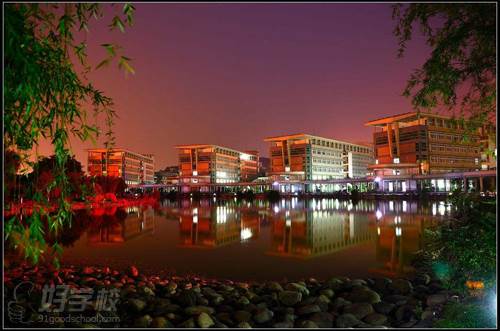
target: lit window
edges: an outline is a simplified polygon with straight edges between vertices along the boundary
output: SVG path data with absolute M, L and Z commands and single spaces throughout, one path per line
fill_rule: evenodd
M 400 163 L 400 159 L 398 158 L 394 158 L 394 160 L 393 160 L 395 164 L 399 164 Z

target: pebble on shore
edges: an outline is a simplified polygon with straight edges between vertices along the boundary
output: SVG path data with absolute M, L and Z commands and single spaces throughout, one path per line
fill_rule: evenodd
M 68 267 L 56 271 L 41 267 L 10 266 L 5 272 L 6 302 L 14 300 L 14 288 L 23 281 L 33 281 L 35 285 L 30 295 L 17 296 L 16 307 L 32 314 L 24 317 L 26 321 L 6 319 L 7 326 L 15 327 L 23 323 L 31 323 L 31 327 L 140 327 L 169 328 L 175 327 L 192 328 L 303 328 L 404 327 L 430 325 L 438 318 L 443 306 L 453 297 L 442 289 L 440 282 L 428 275 L 419 275 L 413 279 L 389 279 L 385 278 L 351 279 L 344 277 L 335 277 L 325 281 L 313 279 L 293 282 L 237 282 L 189 277 L 175 277 L 165 278 L 143 275 L 133 266 L 123 273 L 109 268 L 88 267 L 82 268 Z M 38 310 L 40 306 L 44 284 L 67 284 L 77 288 L 89 287 L 94 289 L 115 288 L 119 290 L 119 299 L 115 311 L 106 312 L 110 315 L 118 318 L 113 324 L 67 322 L 51 325 L 39 318 Z M 90 305 L 85 311 L 86 316 L 97 313 L 95 305 Z M 68 311 L 49 313 L 55 316 L 68 316 Z

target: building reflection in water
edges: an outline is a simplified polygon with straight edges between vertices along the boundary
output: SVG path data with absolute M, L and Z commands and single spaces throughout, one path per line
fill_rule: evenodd
M 323 199 L 301 200 L 294 198 L 282 200 L 274 204 L 267 203 L 259 205 L 255 203 L 228 201 L 203 201 L 195 202 L 189 200 L 167 207 L 179 220 L 180 246 L 187 248 L 214 248 L 237 243 L 244 243 L 258 238 L 263 226 L 270 223 L 271 242 L 266 254 L 275 256 L 308 259 L 335 253 L 349 248 L 369 244 L 365 248 L 373 251 L 378 266 L 369 270 L 375 273 L 387 275 L 395 275 L 409 270 L 410 261 L 413 254 L 422 248 L 422 237 L 424 229 L 451 212 L 451 206 L 443 202 L 435 202 L 424 205 L 409 201 L 361 201 L 355 204 L 349 201 L 340 201 L 336 199 Z
M 110 211 L 101 213 L 101 210 L 94 210 L 91 216 L 92 220 L 90 225 L 87 229 L 86 234 L 88 245 L 94 245 L 113 244 L 122 243 L 147 234 L 153 235 L 155 227 L 155 215 L 154 211 L 151 207 L 143 208 L 137 206 L 120 209 L 115 209 L 114 212 Z
M 180 246 L 191 248 L 214 248 L 240 242 L 244 242 L 255 239 L 259 236 L 262 217 L 260 213 L 256 210 L 251 210 L 237 209 L 233 204 L 217 205 L 204 205 L 200 203 L 198 206 L 180 210 L 179 222 L 180 236 Z
M 309 258 L 330 254 L 347 248 L 365 243 L 375 239 L 372 229 L 374 224 L 369 222 L 367 212 L 374 208 L 371 202 L 361 202 L 355 205 L 350 202 L 328 199 L 303 201 L 303 210 L 286 210 L 275 214 L 273 220 L 271 249 L 268 254 L 286 257 Z

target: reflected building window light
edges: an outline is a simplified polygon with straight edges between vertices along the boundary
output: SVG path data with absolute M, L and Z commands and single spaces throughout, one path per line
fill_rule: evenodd
M 377 235 L 380 236 L 381 231 L 380 227 L 377 227 Z
M 398 227 L 396 227 L 395 231 L 396 229 L 396 236 L 398 236 L 398 237 L 402 235 L 402 228 Z
M 376 215 L 377 220 L 380 220 L 381 219 L 383 215 L 381 211 L 379 210 L 377 210 L 375 215 Z
M 253 235 L 253 234 L 250 228 L 244 228 L 241 230 L 240 237 L 242 241 L 250 239 Z

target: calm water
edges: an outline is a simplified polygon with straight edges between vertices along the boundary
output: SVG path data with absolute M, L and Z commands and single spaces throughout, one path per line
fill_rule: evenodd
M 119 268 L 133 264 L 147 272 L 175 272 L 179 274 L 195 273 L 207 277 L 215 277 L 239 280 L 297 279 L 307 277 L 322 279 L 335 276 L 363 277 L 373 275 L 395 276 L 399 273 L 407 271 L 411 254 L 421 248 L 423 229 L 449 215 L 451 207 L 443 202 L 431 202 L 426 205 L 420 205 L 414 201 L 362 201 L 354 205 L 350 202 L 333 199 L 299 200 L 295 198 L 273 203 L 264 201 L 240 202 L 229 200 L 175 201 L 163 201 L 159 209 L 135 207 L 125 209 L 95 210 L 90 214 L 83 211 L 78 214 L 72 229 L 63 236 L 65 247 L 63 261 L 69 264 L 109 265 Z

